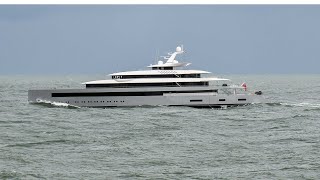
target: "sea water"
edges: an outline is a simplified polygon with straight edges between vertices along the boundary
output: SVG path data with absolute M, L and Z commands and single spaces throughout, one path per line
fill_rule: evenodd
M 233 79 L 235 83 L 246 82 L 249 91 L 263 91 L 264 102 L 245 106 L 219 109 L 199 109 L 187 107 L 165 107 L 167 106 L 120 108 L 79 108 L 63 104 L 50 103 L 32 104 L 27 103 L 27 90 L 43 88 L 82 88 L 81 82 L 106 78 L 102 75 L 38 76 L 21 76 L 0 76 L 0 179 L 320 179 L 320 75 L 227 75 L 222 77 Z

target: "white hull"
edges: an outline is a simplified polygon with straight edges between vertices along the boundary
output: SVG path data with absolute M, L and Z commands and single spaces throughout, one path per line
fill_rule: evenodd
M 180 106 L 209 107 L 218 107 L 227 105 L 228 106 L 251 104 L 257 101 L 257 95 L 249 94 L 220 94 L 215 92 L 187 93 L 181 93 L 181 86 L 178 93 L 167 93 L 168 89 L 165 91 L 161 88 L 164 93 L 162 95 L 136 96 L 87 96 L 83 95 L 80 97 L 75 96 L 69 97 L 53 97 L 53 93 L 72 94 L 83 93 L 81 94 L 90 93 L 95 93 L 124 92 L 136 92 L 137 88 L 133 88 L 128 91 L 128 89 L 121 89 L 117 88 L 111 89 L 100 88 L 94 89 L 74 89 L 56 90 L 58 89 L 50 90 L 29 90 L 28 94 L 28 98 L 29 102 L 34 103 L 46 101 L 62 103 L 66 103 L 72 105 L 82 107 L 108 107 L 131 106 L 156 106 L 160 105 L 169 106 Z M 153 92 L 156 90 L 148 87 L 148 91 L 143 92 Z M 198 88 L 197 91 L 204 91 Z M 174 90 L 173 87 L 169 89 Z

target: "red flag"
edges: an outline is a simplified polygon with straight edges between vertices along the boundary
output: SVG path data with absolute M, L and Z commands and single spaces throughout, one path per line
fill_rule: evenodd
M 247 91 L 247 87 L 246 83 L 242 83 L 241 86 L 242 87 L 243 87 L 245 91 Z

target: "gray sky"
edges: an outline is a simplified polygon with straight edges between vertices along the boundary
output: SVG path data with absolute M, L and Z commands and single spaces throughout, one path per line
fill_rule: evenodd
M 187 53 L 181 57 L 192 63 L 189 69 L 202 69 L 217 73 L 271 74 L 276 73 L 320 73 L 320 5 L 294 5 L 204 5 L 123 5 L 119 6 L 111 5 L 68 5 L 56 5 L 46 6 L 20 5 L 16 6 L 0 5 L 0 74 L 62 74 L 111 73 L 117 71 L 144 69 L 147 65 L 154 63 L 157 49 L 161 55 L 174 50 L 178 44 L 183 44 Z

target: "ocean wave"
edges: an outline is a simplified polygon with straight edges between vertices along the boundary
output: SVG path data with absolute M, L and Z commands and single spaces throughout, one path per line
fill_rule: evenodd
M 273 102 L 271 103 L 265 103 L 266 105 L 271 106 L 279 106 L 283 105 L 279 102 Z
M 22 143 L 18 143 L 14 144 L 6 145 L 6 147 L 29 147 L 41 145 L 49 145 L 59 143 L 69 143 L 69 141 L 67 140 L 50 140 L 46 141 L 36 142 Z
M 0 174 L 0 179 L 17 179 L 22 176 L 21 175 L 21 174 L 15 171 L 1 171 Z
M 34 173 L 24 174 L 19 172 L 13 171 L 8 171 L 4 170 L 0 172 L 0 179 L 45 179 L 44 177 L 39 174 L 32 174 Z
M 281 102 L 275 102 L 271 103 L 266 103 L 267 105 L 272 106 L 279 106 L 294 107 L 299 107 L 314 108 L 320 108 L 320 104 L 307 103 L 305 102 L 297 103 Z
M 300 107 L 315 108 L 320 108 L 320 104 L 315 104 L 303 102 L 301 103 L 279 103 L 282 105 L 290 107 Z
M 40 99 L 36 99 L 38 100 L 33 104 L 48 106 L 46 107 L 59 107 L 74 108 L 79 108 L 81 107 L 77 106 L 66 103 L 57 102 L 45 100 Z

